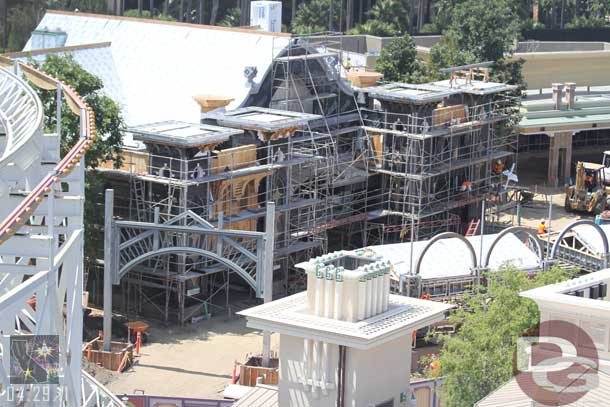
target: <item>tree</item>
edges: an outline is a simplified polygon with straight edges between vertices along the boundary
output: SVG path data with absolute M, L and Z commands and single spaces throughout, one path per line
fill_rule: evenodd
M 507 0 L 496 0 L 488 2 L 481 2 L 477 0 L 441 0 L 446 8 L 452 11 L 446 15 L 450 18 L 445 34 L 440 43 L 433 46 L 431 50 L 431 60 L 434 72 L 441 68 L 490 61 L 494 62 L 492 69 L 492 78 L 516 85 L 521 89 L 526 88 L 521 70 L 523 61 L 509 62 L 505 61 L 505 57 L 512 54 L 514 45 L 519 37 L 521 26 L 518 17 L 519 7 Z
M 336 30 L 340 29 L 339 25 L 340 7 L 340 1 L 336 0 L 312 0 L 310 1 L 301 3 L 298 8 L 292 26 L 292 31 L 298 34 L 307 34 L 326 31 L 329 31 L 329 23 L 331 6 L 332 4 L 332 29 Z
M 373 35 L 375 36 L 386 37 L 394 36 L 398 35 L 398 31 L 396 27 L 391 23 L 384 22 L 374 19 L 370 19 L 365 22 L 358 25 L 348 32 L 350 34 Z
M 437 339 L 443 343 L 439 357 L 441 372 L 445 380 L 443 387 L 445 404 L 456 407 L 471 406 L 512 377 L 513 369 L 513 353 L 516 347 L 516 341 L 524 332 L 539 323 L 539 310 L 534 302 L 519 296 L 520 292 L 537 287 L 562 281 L 572 277 L 572 273 L 557 268 L 537 273 L 532 279 L 526 273 L 510 267 L 496 272 L 489 273 L 485 276 L 488 281 L 487 287 L 478 287 L 472 295 L 465 297 L 462 306 L 453 310 L 449 318 L 450 322 L 460 327 L 455 335 L 439 335 Z
M 455 43 L 459 50 L 468 50 L 476 60 L 471 62 L 490 61 L 496 61 L 502 59 L 506 53 L 510 53 L 515 42 L 519 35 L 519 24 L 517 15 L 509 4 L 507 0 L 499 0 L 484 2 L 477 0 L 466 0 L 454 7 L 452 20 L 446 33 Z
M 100 176 L 94 170 L 103 161 L 114 160 L 116 166 L 120 165 L 120 154 L 122 146 L 122 134 L 125 129 L 125 125 L 119 105 L 102 92 L 103 84 L 101 79 L 85 70 L 69 55 L 64 56 L 49 54 L 39 69 L 73 87 L 93 110 L 95 114 L 95 123 L 98 135 L 94 143 L 85 156 L 85 162 L 87 169 L 85 191 L 85 252 L 88 259 L 96 258 L 97 250 L 103 241 L 94 225 L 104 223 L 100 221 L 103 212 L 98 209 L 96 203 L 103 188 L 103 182 Z M 65 155 L 79 139 L 79 118 L 71 112 L 68 105 L 64 102 L 62 109 L 61 155 Z M 56 124 L 56 100 L 54 91 L 38 90 L 45 112 L 46 121 L 44 126 L 50 129 L 54 129 Z
M 409 32 L 411 27 L 410 14 L 410 3 L 405 0 L 378 0 L 371 9 L 368 14 L 371 19 L 376 20 L 382 23 L 393 25 L 397 32 L 404 33 Z
M 400 81 L 405 82 L 418 83 L 426 81 L 426 71 L 424 66 L 421 61 L 417 58 L 417 53 L 413 39 L 409 34 L 404 34 L 402 37 L 395 39 L 382 49 L 379 57 L 376 62 L 376 70 L 384 75 L 384 80 L 389 81 Z
M 238 7 L 228 9 L 226 14 L 222 20 L 217 24 L 221 26 L 234 27 L 236 27 L 240 25 L 240 23 L 241 9 Z

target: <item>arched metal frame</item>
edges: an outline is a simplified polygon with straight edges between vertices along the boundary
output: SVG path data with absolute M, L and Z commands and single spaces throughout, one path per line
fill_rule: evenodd
M 508 234 L 514 234 L 518 232 L 522 232 L 531 237 L 535 244 L 538 250 L 538 254 L 540 263 L 541 266 L 544 259 L 543 249 L 538 237 L 527 228 L 523 226 L 513 226 L 508 228 L 501 231 L 497 236 L 492 243 L 485 256 L 482 266 L 484 268 L 488 267 L 491 255 L 494 249 L 497 244 L 502 238 Z
M 438 241 L 445 239 L 456 238 L 463 242 L 467 247 L 469 251 L 471 258 L 472 266 L 471 273 L 473 276 L 477 266 L 477 260 L 476 253 L 471 243 L 463 236 L 457 233 L 453 232 L 443 232 L 433 237 L 424 248 L 417 260 L 415 268 L 415 275 L 418 276 L 420 272 L 420 268 L 424 257 L 430 247 Z
M 587 219 L 583 219 L 574 222 L 566 226 L 560 233 L 553 245 L 551 252 L 549 256 L 549 260 L 555 260 L 561 241 L 568 232 L 572 230 L 577 226 L 582 225 L 586 225 L 594 227 L 600 236 L 602 240 L 604 250 L 603 254 L 604 256 L 603 258 L 604 268 L 607 267 L 608 263 L 607 259 L 609 250 L 609 244 L 608 239 L 602 228 L 594 222 Z
M 240 275 L 256 292 L 257 288 L 256 281 L 242 268 L 236 264 L 212 252 L 198 248 L 188 247 L 166 247 L 142 255 L 131 260 L 120 269 L 119 275 L 123 276 L 134 267 L 140 263 L 151 258 L 163 255 L 178 254 L 196 254 L 216 261 L 226 266 Z

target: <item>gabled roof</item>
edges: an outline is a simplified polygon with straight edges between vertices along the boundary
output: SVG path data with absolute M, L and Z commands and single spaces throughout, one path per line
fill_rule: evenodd
M 126 121 L 129 126 L 133 126 L 166 120 L 179 120 L 197 123 L 200 119 L 200 107 L 191 97 L 200 94 L 217 94 L 234 98 L 228 109 L 238 107 L 263 76 L 273 59 L 288 43 L 290 37 L 285 34 L 262 32 L 246 29 L 237 29 L 103 15 L 48 11 L 36 29 L 60 29 L 67 34 L 66 47 L 105 42 L 110 42 L 109 50 L 123 94 L 113 96 L 122 98 L 116 101 L 127 108 Z M 258 74 L 252 86 L 244 76 L 244 69 L 249 66 L 256 67 Z M 100 60 L 82 60 L 83 68 L 94 73 Z M 33 43 L 31 38 L 23 50 L 31 52 Z M 105 82 L 106 89 L 115 86 L 109 78 Z M 112 97 L 113 92 L 107 90 Z

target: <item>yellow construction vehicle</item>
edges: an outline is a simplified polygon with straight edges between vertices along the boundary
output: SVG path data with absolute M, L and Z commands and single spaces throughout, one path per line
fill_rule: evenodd
M 585 212 L 596 214 L 602 213 L 609 206 L 608 197 L 608 192 L 606 188 L 606 183 L 604 165 L 600 164 L 585 162 L 578 162 L 576 166 L 576 171 L 575 184 L 566 188 L 565 207 L 566 211 L 570 212 L 574 211 Z

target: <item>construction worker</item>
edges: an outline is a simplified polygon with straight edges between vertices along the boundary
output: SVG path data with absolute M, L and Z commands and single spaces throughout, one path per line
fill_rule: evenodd
M 473 183 L 467 180 L 463 182 L 461 186 L 461 191 L 464 192 L 470 192 L 472 191 Z
M 496 175 L 501 175 L 503 172 L 505 167 L 504 163 L 500 160 L 497 160 L 496 164 L 494 166 L 494 170 L 493 170 Z
M 538 234 L 543 234 L 547 233 L 547 229 L 545 224 L 545 220 L 543 219 L 541 219 L 539 224 L 538 227 Z
M 348 57 L 344 60 L 343 61 L 343 67 L 346 72 L 348 72 L 351 70 L 352 66 L 350 57 Z

